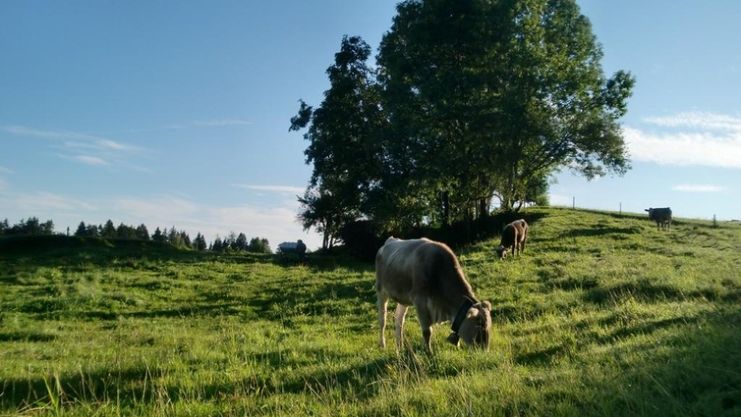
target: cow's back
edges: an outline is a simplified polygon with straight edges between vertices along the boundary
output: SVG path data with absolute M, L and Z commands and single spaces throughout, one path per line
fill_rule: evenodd
M 460 269 L 456 258 L 445 245 L 423 238 L 410 240 L 390 239 L 379 250 L 376 257 L 376 290 L 381 291 L 400 302 L 410 305 L 413 294 L 419 295 L 428 294 L 440 285 L 438 281 L 441 275 L 449 276 L 449 272 Z

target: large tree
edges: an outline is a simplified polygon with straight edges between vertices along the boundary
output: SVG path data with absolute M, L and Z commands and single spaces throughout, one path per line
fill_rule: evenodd
M 299 200 L 303 206 L 300 218 L 306 227 L 317 227 L 325 233 L 325 247 L 330 245 L 344 224 L 364 217 L 389 232 L 424 224 L 443 227 L 454 221 L 487 215 L 492 198 L 498 197 L 504 210 L 518 210 L 524 200 L 545 201 L 549 175 L 565 166 L 590 178 L 611 172 L 621 174 L 630 168 L 618 120 L 623 116 L 635 79 L 622 70 L 607 78 L 601 68 L 602 51 L 593 34 L 588 19 L 581 14 L 574 0 L 407 0 L 399 3 L 392 26 L 381 41 L 375 69 L 367 65 L 370 49 L 359 37 L 345 37 L 328 73 L 330 85 L 319 108 L 314 109 L 302 101 L 298 115 L 291 120 L 292 131 L 308 126 L 306 160 L 315 166 L 307 192 Z
M 324 99 L 316 110 L 302 101 L 298 114 L 291 121 L 290 130 L 298 130 L 309 126 L 304 138 L 310 142 L 305 152 L 306 162 L 314 167 L 309 187 L 301 200 L 303 210 L 299 216 L 306 228 L 313 227 L 319 228 L 325 233 L 324 246 L 325 250 L 336 239 L 338 222 L 358 217 L 369 190 L 376 186 L 381 167 L 379 148 L 381 144 L 380 136 L 383 120 L 378 87 L 375 82 L 375 74 L 366 64 L 372 50 L 361 38 L 345 36 L 342 41 L 340 51 L 335 54 L 335 63 L 327 69 L 330 87 L 324 94 Z
M 378 60 L 386 97 L 386 109 L 395 125 L 403 125 L 406 134 L 398 139 L 415 149 L 416 173 L 422 183 L 439 188 L 444 215 L 448 215 L 452 196 L 465 205 L 496 192 L 507 210 L 531 188 L 558 167 L 570 166 L 590 178 L 610 171 L 622 174 L 628 167 L 626 152 L 617 121 L 625 112 L 633 81 L 629 74 L 619 71 L 610 79 L 604 77 L 600 64 L 602 53 L 586 17 L 582 16 L 574 0 L 408 0 L 399 4 L 392 28 L 383 38 Z

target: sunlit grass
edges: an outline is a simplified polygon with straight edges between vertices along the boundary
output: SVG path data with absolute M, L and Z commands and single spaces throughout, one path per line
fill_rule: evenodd
M 130 416 L 293 415 L 367 416 L 413 415 L 594 415 L 741 415 L 741 225 L 681 220 L 669 231 L 658 231 L 645 217 L 558 209 L 537 209 L 525 213 L 532 217 L 530 238 L 525 254 L 516 260 L 494 261 L 495 238 L 461 250 L 460 260 L 478 296 L 493 303 L 494 332 L 489 352 L 457 349 L 445 342 L 448 326 L 437 326 L 433 335 L 434 356 L 425 355 L 413 311 L 406 330 L 407 346 L 399 353 L 393 347 L 393 325 L 388 331 L 389 349 L 379 350 L 372 265 L 341 258 L 313 257 L 302 265 L 268 256 L 225 256 L 86 243 L 67 248 L 0 251 L 0 415 Z

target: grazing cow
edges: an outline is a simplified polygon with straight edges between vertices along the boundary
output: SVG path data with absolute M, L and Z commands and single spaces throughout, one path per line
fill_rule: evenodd
M 378 251 L 376 257 L 376 287 L 380 327 L 380 347 L 385 348 L 386 309 L 389 298 L 397 302 L 395 317 L 395 330 L 397 346 L 401 348 L 403 344 L 403 329 L 405 317 L 408 307 L 412 304 L 416 309 L 427 352 L 432 353 L 431 344 L 432 325 L 446 321 L 452 321 L 452 333 L 447 340 L 457 346 L 460 338 L 468 345 L 488 349 L 489 335 L 491 324 L 491 305 L 488 301 L 478 302 L 465 277 L 457 258 L 447 245 L 424 238 L 420 239 L 404 240 L 390 237 Z
M 672 219 L 672 212 L 670 207 L 666 207 L 664 208 L 653 208 L 645 209 L 646 212 L 648 212 L 649 219 L 654 220 L 657 225 L 657 229 L 670 228 Z
M 527 238 L 529 227 L 527 223 L 523 218 L 512 222 L 504 226 L 499 247 L 496 250 L 498 257 L 502 260 L 506 255 L 508 250 L 511 248 L 513 256 L 518 254 L 524 252 L 525 244 Z

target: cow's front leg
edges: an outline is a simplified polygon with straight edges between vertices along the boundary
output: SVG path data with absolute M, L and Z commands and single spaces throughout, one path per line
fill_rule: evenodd
M 405 317 L 409 307 L 400 303 L 397 303 L 395 314 L 395 327 L 397 347 L 400 351 L 403 346 L 403 330 L 405 321 Z
M 379 318 L 380 336 L 380 347 L 385 349 L 386 343 L 385 336 L 386 318 L 386 314 L 387 308 L 388 298 L 379 292 L 377 295 L 377 301 Z

